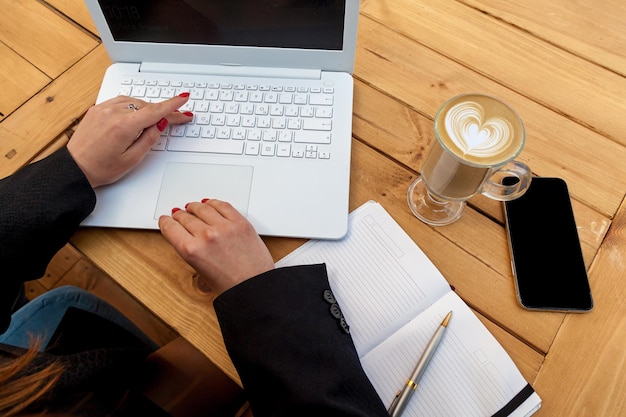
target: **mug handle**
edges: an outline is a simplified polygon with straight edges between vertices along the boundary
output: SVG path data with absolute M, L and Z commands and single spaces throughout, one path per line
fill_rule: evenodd
M 500 201 L 507 201 L 515 199 L 523 195 L 527 190 L 530 185 L 532 177 L 532 172 L 528 166 L 518 161 L 510 161 L 495 171 L 483 185 L 482 193 L 488 197 Z M 515 177 L 519 180 L 515 184 L 509 185 L 503 185 L 502 180 L 506 177 Z

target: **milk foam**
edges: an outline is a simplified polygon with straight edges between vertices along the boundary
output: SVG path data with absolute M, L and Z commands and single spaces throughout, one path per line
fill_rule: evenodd
M 448 110 L 445 116 L 445 125 L 449 138 L 458 148 L 464 156 L 471 156 L 479 158 L 488 158 L 497 155 L 510 146 L 511 136 L 515 134 L 513 126 L 505 119 L 498 117 L 493 117 L 485 120 L 485 113 L 483 108 L 479 103 L 467 101 L 455 105 Z

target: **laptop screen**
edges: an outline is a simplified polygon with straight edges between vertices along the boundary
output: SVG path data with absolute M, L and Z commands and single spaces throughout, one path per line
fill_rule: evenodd
M 98 0 L 113 37 L 116 41 L 179 44 L 188 44 L 312 49 L 338 51 L 343 48 L 345 0 Z

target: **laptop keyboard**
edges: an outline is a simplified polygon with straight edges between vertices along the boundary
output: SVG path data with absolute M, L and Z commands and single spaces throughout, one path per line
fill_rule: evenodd
M 331 159 L 332 126 L 334 91 L 332 85 L 315 85 L 239 84 L 196 82 L 177 82 L 152 79 L 128 79 L 123 80 L 119 94 L 134 97 L 153 102 L 170 98 L 183 92 L 190 92 L 190 100 L 179 110 L 194 112 L 194 120 L 188 124 L 168 126 L 152 149 L 158 151 L 197 152 L 270 157 L 314 159 Z

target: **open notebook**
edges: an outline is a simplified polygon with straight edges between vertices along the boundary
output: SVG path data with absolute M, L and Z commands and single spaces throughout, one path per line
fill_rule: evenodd
M 135 228 L 157 228 L 158 217 L 191 201 L 212 198 L 228 201 L 251 221 L 261 235 L 338 239 L 347 231 L 353 92 L 353 71 L 359 10 L 359 0 L 293 1 L 249 0 L 85 0 L 103 42 L 113 63 L 105 74 L 97 101 L 101 102 L 119 95 L 127 96 L 149 102 L 164 100 L 184 92 L 191 93 L 189 102 L 180 110 L 194 112 L 194 120 L 187 125 L 169 126 L 141 164 L 118 183 L 96 189 L 97 203 L 94 211 L 82 224 L 88 226 Z M 125 102 L 121 107 L 130 112 Z
M 524 378 L 506 352 L 459 296 L 454 292 L 441 274 L 421 250 L 378 203 L 368 202 L 350 215 L 348 235 L 340 241 L 310 241 L 278 262 L 277 266 L 317 263 L 326 263 L 331 287 L 350 326 L 352 336 L 364 369 L 383 402 L 389 406 L 399 388 L 403 387 L 434 332 L 449 311 L 453 311 L 452 319 L 440 345 L 406 410 L 402 417 L 454 417 L 527 416 L 532 414 L 541 406 L 541 400 Z

